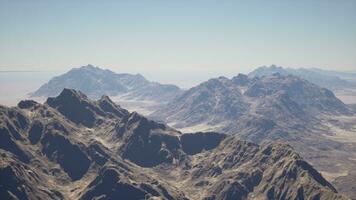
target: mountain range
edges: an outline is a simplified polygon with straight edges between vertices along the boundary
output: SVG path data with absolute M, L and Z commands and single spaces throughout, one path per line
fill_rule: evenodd
M 221 124 L 232 123 L 249 117 L 262 118 L 275 121 L 283 125 L 292 127 L 298 124 L 308 124 L 321 114 L 338 115 L 347 115 L 351 114 L 350 109 L 329 90 L 318 86 L 298 77 L 290 75 L 285 76 L 277 73 L 272 75 L 253 78 L 240 74 L 230 79 L 222 77 L 211 79 L 198 85 L 188 90 L 151 115 L 151 117 L 164 119 L 167 123 L 174 124 L 175 127 L 180 128 L 192 127 L 203 124 L 214 127 Z M 231 133 L 237 132 L 233 128 L 226 125 L 222 130 Z
M 135 112 L 129 112 L 112 102 L 109 97 L 103 96 L 98 100 L 91 100 L 81 92 L 70 89 L 64 89 L 59 96 L 50 98 L 43 104 L 30 100 L 20 101 L 17 107 L 0 107 L 0 151 L 1 155 L 0 174 L 0 196 L 5 199 L 171 199 L 202 199 L 206 200 L 245 199 L 345 199 L 317 170 L 294 151 L 292 147 L 282 142 L 267 142 L 260 145 L 240 140 L 236 136 L 210 132 L 200 132 L 184 134 L 166 125 L 150 120 Z
M 333 71 L 329 71 L 316 68 L 300 68 L 296 69 L 292 68 L 285 68 L 274 65 L 268 66 L 270 67 L 264 66 L 260 67 L 254 70 L 247 75 L 250 77 L 255 77 L 268 76 L 273 74 L 278 73 L 282 75 L 292 75 L 297 76 L 317 85 L 333 90 L 343 90 L 347 88 L 356 88 L 356 73 L 348 72 Z
M 356 113 L 354 109 L 341 101 L 329 90 L 292 75 L 282 75 L 277 73 L 268 76 L 256 77 L 251 78 L 246 75 L 240 74 L 232 78 L 220 77 L 208 80 L 184 92 L 179 96 L 150 115 L 150 118 L 165 122 L 174 127 L 184 132 L 205 131 L 215 131 L 235 135 L 241 139 L 251 141 L 258 144 L 268 141 L 282 140 L 290 144 L 319 170 L 328 175 L 329 180 L 335 181 L 337 188 L 351 196 L 355 196 L 354 190 L 356 177 L 353 171 L 356 166 Z
M 92 98 L 98 98 L 103 95 L 117 96 L 121 96 L 122 99 L 137 100 L 169 101 L 170 100 L 183 91 L 180 88 L 174 85 L 157 83 L 149 81 L 139 74 L 135 74 L 135 75 L 123 73 L 119 74 L 112 71 L 99 68 L 89 64 L 89 65 L 78 68 L 74 68 L 66 73 L 53 78 L 47 83 L 43 85 L 37 90 L 31 93 L 31 97 L 48 97 L 57 95 L 65 88 L 70 88 L 80 90 Z
M 88 65 L 80 68 L 75 68 L 60 77 L 59 83 L 71 83 L 71 88 L 82 88 L 86 92 L 86 85 L 99 85 L 95 90 L 88 86 L 89 97 L 99 99 L 96 104 L 100 104 L 100 94 L 110 95 L 113 100 L 131 111 L 136 110 L 143 112 L 147 107 L 151 110 L 143 113 L 150 119 L 170 126 L 181 131 L 184 135 L 197 132 L 206 132 L 223 133 L 235 138 L 262 145 L 266 142 L 279 140 L 289 144 L 329 180 L 335 185 L 336 189 L 352 197 L 356 196 L 355 187 L 356 174 L 353 170 L 356 166 L 356 110 L 354 106 L 344 104 L 334 95 L 335 87 L 331 90 L 325 88 L 322 82 L 329 82 L 336 86 L 344 84 L 349 85 L 352 81 L 352 73 L 334 73 L 327 71 L 315 69 L 304 69 L 292 70 L 275 66 L 259 68 L 248 75 L 240 74 L 232 78 L 220 77 L 211 79 L 185 91 L 173 86 L 149 82 L 140 75 L 119 74 Z M 67 112 L 74 116 L 66 116 L 67 119 L 80 120 L 80 124 L 90 129 L 97 126 L 96 121 L 107 120 L 90 113 L 85 109 L 101 110 L 91 106 L 89 100 L 77 102 L 77 99 L 87 99 L 83 97 L 70 100 L 67 106 L 63 106 L 61 94 L 58 98 L 49 98 L 46 103 L 60 112 Z M 47 92 L 44 96 L 56 96 L 51 91 L 54 86 L 58 92 L 66 86 L 55 84 L 58 77 L 53 79 L 39 89 L 46 88 Z M 81 111 L 71 113 L 72 110 L 79 109 L 84 102 L 85 106 Z M 322 81 L 308 81 L 317 75 Z M 110 88 L 115 88 L 114 82 L 120 83 L 115 92 Z M 157 103 L 146 105 L 146 100 Z M 130 104 L 126 104 L 122 99 L 128 100 Z M 79 91 L 75 96 L 83 96 Z M 309 72 L 314 71 L 308 76 L 303 76 Z M 82 86 L 78 80 L 84 80 Z M 169 87 L 175 88 L 170 92 Z M 289 71 L 295 72 L 293 76 Z M 122 88 L 122 92 L 117 92 Z

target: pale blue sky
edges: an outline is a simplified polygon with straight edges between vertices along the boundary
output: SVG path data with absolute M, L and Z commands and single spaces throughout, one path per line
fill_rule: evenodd
M 290 67 L 318 67 L 326 69 L 356 70 L 356 0 L 286 0 L 234 1 L 184 0 L 174 1 L 166 0 L 88 1 L 70 0 L 66 1 L 46 0 L 0 0 L 0 70 L 65 70 L 90 63 L 120 72 L 165 75 L 189 73 L 215 76 L 249 71 L 257 66 L 275 64 Z

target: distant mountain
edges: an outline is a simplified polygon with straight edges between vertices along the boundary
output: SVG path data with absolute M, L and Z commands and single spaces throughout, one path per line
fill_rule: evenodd
M 318 86 L 298 77 L 289 75 L 284 76 L 277 73 L 270 76 L 263 76 L 259 78 L 250 78 L 245 75 L 241 74 L 231 79 L 221 77 L 204 82 L 199 85 L 188 90 L 151 115 L 154 118 L 164 120 L 168 123 L 174 124 L 175 127 L 180 128 L 204 124 L 213 126 L 225 124 L 223 131 L 234 132 L 234 130 L 227 130 L 226 123 L 234 123 L 241 118 L 248 116 L 258 116 L 284 123 L 290 126 L 297 124 L 309 123 L 314 117 L 323 113 L 330 114 L 349 114 L 349 109 L 345 104 L 335 97 L 333 93 L 329 90 Z
M 0 107 L 0 195 L 2 199 L 126 199 L 134 200 L 147 199 L 187 200 L 192 199 L 216 200 L 243 199 L 323 199 L 327 200 L 344 199 L 326 179 L 288 145 L 281 142 L 269 142 L 259 146 L 253 143 L 242 141 L 233 135 L 229 136 L 213 132 L 203 132 L 184 134 L 163 124 L 148 119 L 136 113 L 131 113 L 117 105 L 105 96 L 96 101 L 91 100 L 81 92 L 65 88 L 58 97 L 49 98 L 43 105 L 31 100 L 21 101 L 17 107 Z
M 74 68 L 62 75 L 53 78 L 47 83 L 43 85 L 37 90 L 30 95 L 34 97 L 42 96 L 46 97 L 58 95 L 64 88 L 70 88 L 79 90 L 85 93 L 90 97 L 97 98 L 103 95 L 109 95 L 111 96 L 120 95 L 124 98 L 131 99 L 145 100 L 166 101 L 170 100 L 183 91 L 176 86 L 151 82 L 145 79 L 142 75 L 138 74 L 134 75 L 130 74 L 118 74 L 109 70 L 105 70 L 98 67 L 94 67 L 92 64 L 78 68 Z
M 216 131 L 235 135 L 239 138 L 257 143 L 262 143 L 267 140 L 271 141 L 280 140 L 290 143 L 304 158 L 311 162 L 320 170 L 326 174 L 333 174 L 329 180 L 339 177 L 336 185 L 341 191 L 345 191 L 352 196 L 356 195 L 354 188 L 356 184 L 347 184 L 356 180 L 356 176 L 353 171 L 356 166 L 356 115 L 352 108 L 346 105 L 341 101 L 329 90 L 292 75 L 285 76 L 278 73 L 269 76 L 251 77 L 241 74 L 230 79 L 223 77 L 208 80 L 188 90 L 152 114 L 150 118 L 166 122 L 171 126 L 184 132 L 203 131 Z
M 331 71 L 324 70 L 316 68 L 302 68 L 296 69 L 279 67 L 275 65 L 268 66 L 270 67 L 263 66 L 256 69 L 248 74 L 249 77 L 258 77 L 271 75 L 277 73 L 284 75 L 292 75 L 297 76 L 317 85 L 333 90 L 343 89 L 351 87 L 356 87 L 356 73 L 351 73 Z M 350 80 L 350 78 L 355 78 L 355 80 Z
M 307 68 L 318 73 L 323 74 L 329 76 L 336 76 L 342 79 L 349 80 L 355 79 L 356 77 L 356 71 L 348 71 L 348 72 L 332 70 L 325 70 L 317 68 Z

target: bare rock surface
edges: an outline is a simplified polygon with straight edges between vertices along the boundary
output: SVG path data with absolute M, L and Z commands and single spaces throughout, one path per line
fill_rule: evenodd
M 241 140 L 233 135 L 227 135 L 214 132 L 203 132 L 184 134 L 164 124 L 150 120 L 135 112 L 131 113 L 117 105 L 105 96 L 98 100 L 91 100 L 79 91 L 64 89 L 58 97 L 48 99 L 46 103 L 40 104 L 30 101 L 21 101 L 17 107 L 0 107 L 0 164 L 0 195 L 6 199 L 165 199 L 178 199 L 184 200 L 193 199 L 227 199 L 346 199 L 311 165 L 307 162 L 288 145 L 282 142 L 270 142 L 259 145 Z M 267 121 L 261 121 L 273 128 L 274 124 Z
M 164 121 L 171 126 L 185 133 L 204 131 L 219 132 L 235 135 L 241 139 L 260 144 L 266 141 L 282 140 L 293 146 L 306 160 L 310 162 L 331 181 L 335 181 L 337 188 L 352 197 L 356 197 L 354 171 L 356 167 L 356 113 L 353 107 L 345 104 L 335 96 L 333 92 L 296 76 L 274 73 L 269 75 L 252 77 L 240 74 L 232 78 L 220 77 L 208 80 L 188 90 L 150 115 L 151 119 Z
M 154 101 L 168 101 L 170 100 L 183 91 L 180 88 L 174 85 L 157 83 L 149 81 L 139 74 L 116 73 L 112 71 L 103 69 L 89 64 L 90 65 L 83 66 L 79 68 L 74 68 L 66 73 L 53 78 L 47 83 L 43 85 L 37 90 L 30 94 L 33 97 L 50 97 L 59 95 L 64 88 L 69 88 L 79 90 L 83 92 L 91 98 L 97 98 L 103 95 L 114 96 L 120 96 L 124 99 L 151 100 Z

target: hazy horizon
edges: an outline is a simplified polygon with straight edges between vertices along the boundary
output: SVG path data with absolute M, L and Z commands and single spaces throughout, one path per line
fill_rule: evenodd
M 21 100 L 29 98 L 28 94 L 36 90 L 55 76 L 59 76 L 69 71 L 71 69 L 65 70 L 53 70 L 31 71 L 32 70 L 24 71 L 9 70 L 7 71 L 0 69 L 0 89 L 1 93 L 6 94 L 0 98 L 0 104 L 12 106 L 16 105 Z M 142 74 L 147 80 L 167 84 L 173 84 L 178 86 L 183 89 L 189 89 L 211 78 L 216 78 L 220 76 L 224 76 L 230 78 L 240 73 L 248 74 L 250 71 L 217 71 L 211 71 L 203 73 L 199 73 L 195 68 L 188 71 L 183 71 L 175 70 L 177 71 L 161 70 L 159 74 L 156 71 L 136 72 L 128 70 L 129 71 L 123 71 L 115 70 L 115 68 L 103 66 L 98 66 L 93 64 L 93 65 L 102 69 L 109 69 L 116 73 L 129 73 L 133 74 L 138 73 Z M 355 103 L 352 96 L 341 94 L 340 96 L 345 101 L 349 103 Z M 37 98 L 36 101 L 41 101 L 46 100 L 41 98 Z M 75 69 L 82 66 L 76 66 Z M 251 68 L 251 71 L 257 68 Z M 352 73 L 356 71 L 348 71 Z
M 356 1 L 347 0 L 343 1 L 283 1 L 279 0 L 265 1 L 177 1 L 82 1 L 16 1 L 0 0 L 0 70 L 1 84 L 0 91 L 5 94 L 16 94 L 16 100 L 22 98 L 24 94 L 33 91 L 53 77 L 65 73 L 71 69 L 90 64 L 119 73 L 141 74 L 151 81 L 177 85 L 182 88 L 187 89 L 211 78 L 222 76 L 231 77 L 241 73 L 247 74 L 257 67 L 275 65 L 290 68 L 318 68 L 326 70 L 356 71 L 356 5 Z
M 221 69 L 212 70 L 202 73 L 201 69 L 189 69 L 189 71 L 177 69 L 169 70 L 159 70 L 159 74 L 156 70 L 139 71 L 131 70 L 124 71 L 114 67 L 106 66 L 99 66 L 94 64 L 90 64 L 103 69 L 107 69 L 117 73 L 141 74 L 146 78 L 151 81 L 167 84 L 173 84 L 178 86 L 184 89 L 188 89 L 194 86 L 211 78 L 216 78 L 220 76 L 224 76 L 230 78 L 239 74 L 240 73 L 247 74 L 252 71 L 262 66 L 251 67 L 251 69 L 243 71 L 233 70 L 227 71 L 219 70 Z M 17 78 L 16 74 L 18 73 L 22 74 L 22 79 L 24 74 L 28 74 L 29 79 L 32 80 L 38 78 L 40 79 L 35 83 L 39 83 L 42 81 L 40 85 L 36 84 L 37 88 L 41 85 L 45 83 L 55 76 L 61 75 L 67 72 L 73 68 L 79 68 L 88 64 L 84 64 L 80 66 L 73 66 L 72 68 L 59 70 L 3 70 L 0 66 L 0 74 L 4 75 L 4 73 L 11 74 L 12 82 L 10 83 L 16 83 Z M 345 72 L 356 73 L 356 70 L 345 70 L 329 69 L 332 71 L 341 71 Z M 286 68 L 294 68 L 292 67 L 284 66 L 277 65 L 275 66 Z M 304 68 L 306 67 L 294 67 L 295 69 Z M 2 84 L 5 84 L 5 81 L 2 81 Z M 40 77 L 36 76 L 36 75 L 40 74 Z M 323 69 L 323 68 L 316 67 L 316 68 Z M 263 65 L 266 66 L 271 66 L 269 65 Z

